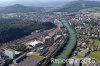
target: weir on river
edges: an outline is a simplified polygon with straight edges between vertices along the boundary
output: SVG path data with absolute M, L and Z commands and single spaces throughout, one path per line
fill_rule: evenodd
M 69 40 L 68 41 L 62 50 L 59 54 L 59 55 L 56 56 L 55 59 L 64 59 L 68 58 L 68 57 L 71 53 L 76 44 L 76 34 L 74 28 L 72 28 L 72 27 L 68 22 L 66 19 L 67 18 L 62 18 L 62 23 L 67 30 L 69 34 Z M 62 66 L 63 63 L 58 64 L 56 63 L 51 63 L 51 65 L 49 66 Z

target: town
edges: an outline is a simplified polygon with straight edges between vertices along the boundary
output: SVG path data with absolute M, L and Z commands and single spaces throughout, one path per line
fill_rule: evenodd
M 68 2 L 68 3 L 62 6 L 62 4 L 66 3 L 67 1 L 59 1 L 60 2 L 52 1 L 55 2 L 51 4 L 51 1 L 49 4 L 49 1 L 46 3 L 42 1 L 39 2 L 42 2 L 38 4 L 39 6 L 34 5 L 34 7 L 28 2 L 30 4 L 24 4 L 19 1 L 19 3 L 14 1 L 13 5 L 10 4 L 11 6 L 0 7 L 0 66 L 100 66 L 100 2 L 98 1 L 87 1 L 81 0 L 79 1 L 68 1 Z M 51 62 L 54 60 L 55 60 L 55 62 Z M 34 1 L 29 1 L 32 2 Z M 3 0 L 5 1 L 7 0 Z
M 99 54 L 97 53 L 100 53 L 100 18 L 99 20 L 100 16 L 95 15 L 95 13 L 93 14 L 94 13 L 84 12 L 80 12 L 78 13 L 72 14 L 69 16 L 67 18 L 73 27 L 75 27 L 75 28 L 77 35 L 77 45 L 75 50 L 72 55 L 71 59 L 76 59 L 72 61 L 74 62 L 68 65 L 72 65 L 74 64 L 74 66 L 80 66 L 81 63 L 81 65 L 83 64 L 79 61 L 85 58 L 91 59 L 92 61 L 92 59 L 96 61 L 92 63 L 91 62 L 90 64 L 88 60 L 86 63 L 85 62 L 83 66 L 85 65 L 92 66 L 90 65 L 94 66 L 97 65 L 95 66 L 99 66 L 100 62 L 99 64 L 100 59 L 99 61 Z M 76 61 L 78 61 L 78 63 L 74 63 Z

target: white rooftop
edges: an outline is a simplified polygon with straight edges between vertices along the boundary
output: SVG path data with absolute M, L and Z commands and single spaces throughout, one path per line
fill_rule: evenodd
M 35 41 L 37 40 L 27 43 L 32 46 L 36 46 L 35 45 L 43 42 L 39 41 Z

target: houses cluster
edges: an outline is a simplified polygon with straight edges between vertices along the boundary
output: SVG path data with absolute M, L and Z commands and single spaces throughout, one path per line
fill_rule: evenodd
M 85 36 L 92 38 L 96 38 L 100 39 L 100 22 L 99 18 L 95 17 L 96 16 L 89 14 L 91 13 L 80 13 L 79 11 L 79 13 L 71 17 L 69 20 L 71 23 L 72 25 L 73 23 L 73 27 L 74 26 L 76 30 L 79 35 L 85 35 L 83 36 L 87 35 Z
M 18 19 L 29 20 L 33 20 L 41 22 L 53 22 L 53 20 L 57 17 L 53 14 L 47 13 L 39 13 L 33 12 L 30 12 L 26 13 L 8 13 L 4 14 L 6 13 L 1 13 L 0 16 L 1 14 L 0 18 L 3 19 Z
M 92 43 L 88 43 L 91 42 L 90 39 L 96 39 L 100 40 L 100 22 L 99 17 L 97 17 L 91 14 L 92 13 L 84 12 L 78 12 L 77 14 L 69 15 L 67 18 L 69 22 L 70 22 L 73 27 L 75 27 L 75 28 L 77 35 L 77 45 L 75 50 L 72 54 L 72 59 L 74 56 L 75 60 L 76 58 L 81 59 L 79 58 L 84 58 L 89 57 L 87 56 L 91 53 L 90 52 L 96 51 L 100 51 L 100 47 L 98 46 L 92 46 L 93 42 Z M 90 64 L 88 64 L 88 66 L 92 65 Z M 74 66 L 75 66 L 75 64 L 73 61 Z M 80 64 L 80 63 L 81 62 L 77 63 Z M 98 64 L 96 63 L 95 63 L 96 65 Z

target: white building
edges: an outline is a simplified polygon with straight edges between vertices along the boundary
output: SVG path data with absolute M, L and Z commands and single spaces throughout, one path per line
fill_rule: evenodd
M 12 59 L 15 57 L 15 50 L 10 49 L 6 49 L 4 53 L 5 53 L 5 55 Z
M 33 47 L 34 47 L 38 44 L 42 43 L 41 44 L 44 42 L 40 41 L 34 40 L 36 41 L 31 41 L 26 44 Z

